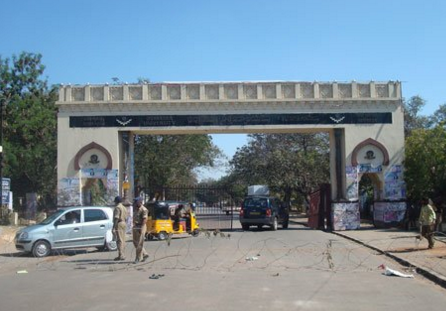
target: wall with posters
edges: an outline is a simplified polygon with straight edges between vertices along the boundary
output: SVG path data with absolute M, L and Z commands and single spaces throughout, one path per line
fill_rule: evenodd
M 109 170 L 103 169 L 95 169 L 91 168 L 89 169 L 81 170 L 79 177 L 69 178 L 64 178 L 59 180 L 58 199 L 58 206 L 93 205 L 114 205 L 114 199 L 118 194 L 119 190 L 118 179 L 118 170 L 116 169 Z M 84 187 L 88 184 L 88 188 Z
M 392 200 L 400 200 L 406 198 L 406 188 L 405 183 L 403 179 L 403 165 L 394 165 L 389 168 L 386 172 L 384 177 L 385 187 L 385 199 Z
M 404 219 L 406 212 L 406 202 L 375 202 L 374 207 L 374 220 L 375 226 L 380 227 L 387 227 L 393 225 L 399 225 Z
M 360 221 L 359 206 L 358 202 L 344 202 L 340 203 L 334 203 L 332 206 L 332 216 L 333 230 L 337 231 L 344 230 L 352 230 L 360 228 Z

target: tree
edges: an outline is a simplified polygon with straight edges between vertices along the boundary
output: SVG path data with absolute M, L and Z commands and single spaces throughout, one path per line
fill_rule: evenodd
M 407 194 L 410 199 L 415 201 L 419 200 L 424 196 L 428 196 L 432 198 L 442 198 L 444 203 L 446 196 L 446 129 L 440 125 L 432 129 L 422 129 L 414 130 L 409 138 L 406 139 L 405 158 L 405 178 L 407 190 Z
M 281 194 L 283 200 L 289 204 L 294 193 L 306 200 L 308 195 L 319 187 L 319 184 L 329 181 L 329 161 L 328 140 L 327 135 L 321 134 L 251 134 L 249 144 L 241 148 L 237 151 L 230 163 L 232 167 L 232 173 L 247 184 L 265 184 L 269 186 L 272 191 Z
M 419 96 L 412 96 L 408 101 L 404 101 L 404 125 L 405 133 L 406 137 L 410 136 L 412 131 L 416 129 L 428 128 L 432 123 L 429 117 L 423 116 L 418 115 L 427 102 Z
M 5 162 L 4 175 L 11 178 L 11 184 L 15 198 L 24 197 L 26 193 L 35 192 L 41 195 L 47 204 L 55 203 L 55 192 L 57 180 L 56 172 L 57 154 L 57 112 L 55 104 L 58 91 L 54 88 L 49 89 L 46 80 L 42 78 L 45 67 L 41 63 L 42 55 L 24 52 L 18 56 L 12 55 L 12 59 L 0 57 L 0 98 L 4 107 L 3 142 Z
M 443 124 L 443 126 L 446 122 L 446 103 L 441 105 L 440 105 L 438 109 L 434 112 L 433 116 L 430 117 L 431 123 L 435 124 L 436 125 Z
M 156 190 L 165 186 L 175 186 L 187 184 L 194 184 L 198 181 L 193 169 L 202 166 L 208 166 L 213 167 L 216 161 L 221 155 L 221 151 L 212 142 L 212 137 L 209 135 L 147 135 L 143 136 L 137 136 L 135 142 L 135 180 L 149 190 L 151 198 L 155 195 Z

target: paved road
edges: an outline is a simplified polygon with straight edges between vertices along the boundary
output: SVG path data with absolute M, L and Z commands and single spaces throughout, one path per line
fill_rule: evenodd
M 129 261 L 117 264 L 112 261 L 117 253 L 102 253 L 91 250 L 77 253 L 70 253 L 45 259 L 1 257 L 0 264 L 6 268 L 0 270 L 0 310 L 130 310 L 138 308 L 162 310 L 190 309 L 197 310 L 408 310 L 444 310 L 446 303 L 446 291 L 418 275 L 413 279 L 384 276 L 378 266 L 383 264 L 405 273 L 404 268 L 385 256 L 338 236 L 292 224 L 288 230 L 271 231 L 267 230 L 237 231 L 223 234 L 210 232 L 195 238 L 187 236 L 176 238 L 170 241 L 154 241 L 146 242 L 150 257 L 148 262 L 136 265 Z M 18 269 L 25 266 L 13 266 L 16 259 L 25 260 L 27 274 L 17 274 Z M 134 259 L 134 247 L 128 242 L 127 249 L 127 258 Z

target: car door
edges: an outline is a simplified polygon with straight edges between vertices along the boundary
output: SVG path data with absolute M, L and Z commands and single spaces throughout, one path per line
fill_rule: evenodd
M 67 248 L 76 247 L 82 244 L 83 237 L 82 234 L 81 211 L 80 209 L 77 209 L 68 211 L 60 216 L 54 223 L 53 240 L 53 248 Z M 69 216 L 75 215 L 77 217 L 69 219 Z
M 84 211 L 84 217 L 83 232 L 85 244 L 87 246 L 100 246 L 104 245 L 105 241 L 106 233 L 110 226 L 110 221 L 107 215 L 103 209 L 97 208 L 85 208 Z

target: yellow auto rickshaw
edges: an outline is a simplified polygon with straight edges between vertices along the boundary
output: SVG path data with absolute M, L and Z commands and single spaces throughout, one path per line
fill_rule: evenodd
M 158 201 L 146 203 L 146 207 L 149 209 L 149 214 L 147 222 L 147 239 L 151 239 L 156 238 L 160 240 L 166 240 L 170 235 L 188 233 L 194 236 L 198 236 L 199 232 L 199 225 L 197 222 L 195 212 L 191 207 L 184 213 L 183 217 L 176 217 L 172 215 L 167 202 Z

